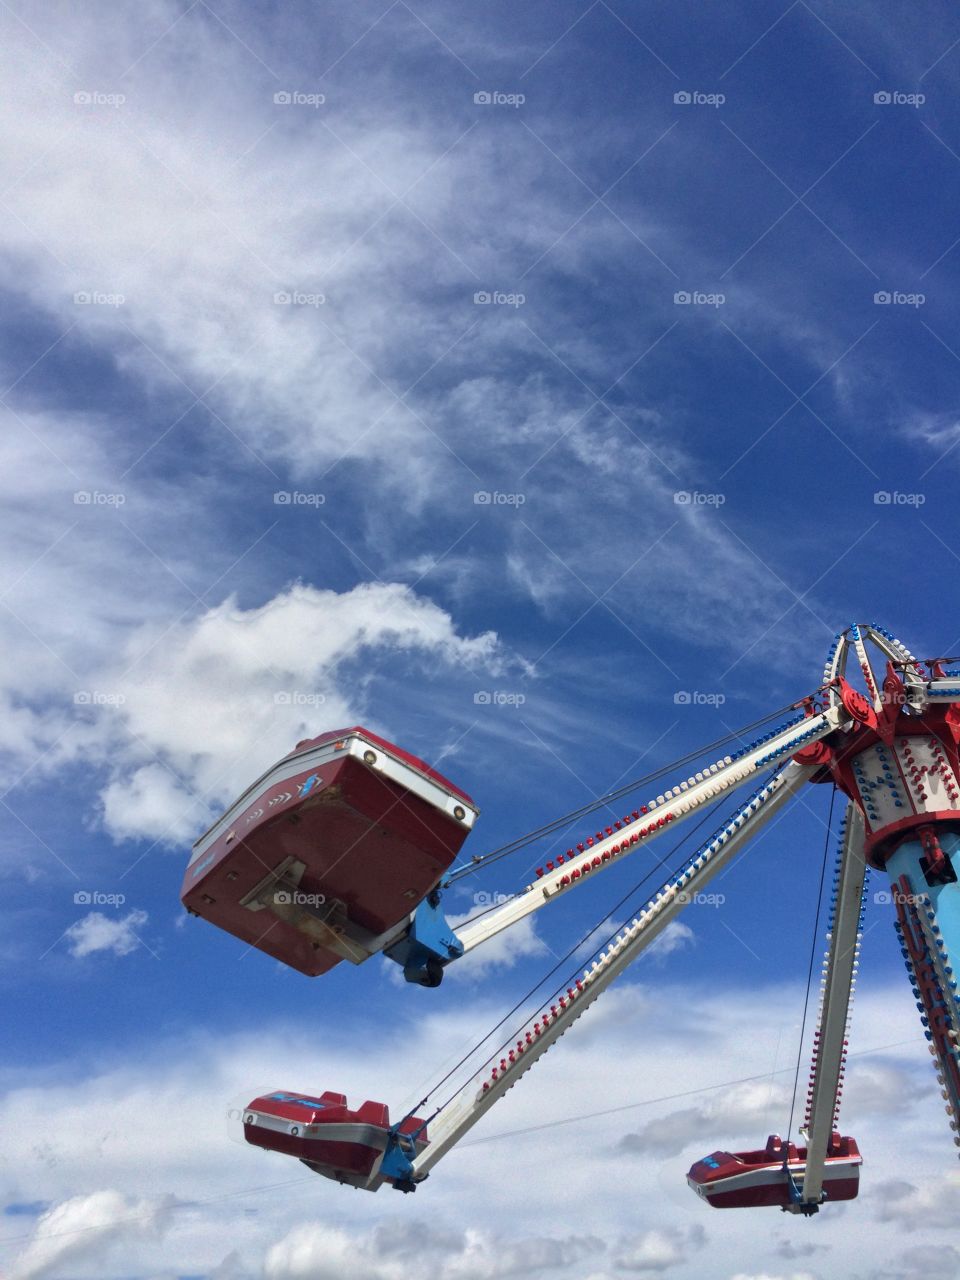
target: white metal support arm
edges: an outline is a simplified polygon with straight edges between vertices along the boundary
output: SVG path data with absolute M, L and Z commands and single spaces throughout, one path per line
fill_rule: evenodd
M 823 970 L 820 1008 L 805 1122 L 802 1130 L 807 1136 L 807 1157 L 800 1206 L 820 1203 L 828 1145 L 836 1124 L 848 1026 L 849 1009 L 859 961 L 860 918 L 866 869 L 864 857 L 864 822 L 860 811 L 851 804 L 846 810 L 835 895 L 834 915 Z
M 624 971 L 702 889 L 784 805 L 808 780 L 815 769 L 791 762 L 750 799 L 709 843 L 700 848 L 681 875 L 669 882 L 650 900 L 644 910 L 622 929 L 603 954 L 553 1007 L 542 1015 L 493 1070 L 490 1078 L 481 1084 L 474 1075 L 430 1126 L 430 1145 L 413 1162 L 413 1179 L 422 1180 L 432 1168 L 603 992 Z
M 590 875 L 609 866 L 617 857 L 636 851 L 701 810 L 704 806 L 756 778 L 759 773 L 840 728 L 847 728 L 852 722 L 842 706 L 834 706 L 775 733 L 735 760 L 725 758 L 650 801 L 638 817 L 594 843 L 546 874 L 496 910 L 490 911 L 456 929 L 466 953 L 543 906 Z

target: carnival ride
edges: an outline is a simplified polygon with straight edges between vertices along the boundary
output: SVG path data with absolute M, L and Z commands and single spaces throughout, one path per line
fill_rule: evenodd
M 960 1005 L 951 957 L 960 951 L 960 889 L 954 864 L 960 853 L 960 675 L 947 658 L 919 661 L 890 631 L 862 623 L 837 634 L 818 690 L 745 730 L 756 735 L 746 746 L 738 733 L 491 852 L 453 865 L 479 813 L 471 798 L 428 764 L 359 726 L 306 740 L 253 784 L 195 844 L 181 896 L 189 910 L 306 975 L 320 975 L 345 960 L 357 965 L 380 953 L 401 965 L 407 981 L 435 988 L 448 965 L 696 816 L 693 835 L 730 793 L 749 787 L 748 795 L 679 866 L 639 912 L 487 1058 L 483 1066 L 439 1104 L 430 1101 L 471 1055 L 453 1067 L 412 1112 L 392 1124 L 386 1105 L 368 1100 L 352 1111 L 343 1094 L 265 1093 L 241 1113 L 246 1142 L 301 1159 L 313 1171 L 355 1188 L 415 1190 L 442 1158 L 807 783 L 829 783 L 848 800 L 836 864 L 801 1147 L 774 1134 L 761 1151 L 715 1152 L 692 1165 L 686 1180 L 695 1193 L 715 1207 L 775 1206 L 804 1215 L 857 1195 L 861 1157 L 855 1141 L 838 1130 L 850 1008 L 859 961 L 864 895 L 870 867 L 888 875 L 901 947 L 956 1144 L 960 1147 Z M 480 911 L 454 929 L 444 915 L 443 894 L 451 885 L 508 855 L 557 836 L 601 809 L 611 814 L 626 795 L 682 766 L 694 772 L 548 859 L 520 893 Z M 706 765 L 702 758 L 736 740 L 735 749 Z M 523 1000 L 480 1043 L 480 1047 L 526 1004 Z M 883 663 L 882 679 L 870 661 Z

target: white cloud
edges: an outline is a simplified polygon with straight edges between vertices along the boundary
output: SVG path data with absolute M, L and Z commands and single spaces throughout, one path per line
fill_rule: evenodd
M 633 1241 L 620 1248 L 615 1258 L 617 1269 L 633 1273 L 655 1273 L 667 1271 L 685 1262 L 689 1254 L 703 1248 L 706 1241 L 706 1232 L 702 1226 L 696 1224 L 688 1227 L 669 1229 L 654 1229 L 643 1234 Z
M 774 1274 L 769 1272 L 756 1273 L 738 1272 L 732 1276 L 730 1280 L 818 1280 L 812 1272 L 805 1271 L 803 1272 L 779 1273 Z
M 509 969 L 525 959 L 549 954 L 549 949 L 536 930 L 533 917 L 528 916 L 509 928 L 504 930 L 448 967 L 446 973 L 449 978 L 462 981 L 481 981 L 492 973 Z M 455 927 L 468 917 L 451 916 L 449 921 Z
M 13 1263 L 10 1280 L 54 1280 L 87 1261 L 91 1257 L 102 1258 L 111 1245 L 124 1241 L 133 1242 L 145 1236 L 157 1236 L 168 1222 L 173 1204 L 172 1196 L 135 1199 L 115 1190 L 103 1190 L 71 1198 L 45 1212 L 37 1222 L 33 1239 Z
M 99 659 L 64 645 L 67 663 L 49 662 L 47 712 L 17 706 L 5 720 L 10 750 L 7 763 L 9 781 L 25 770 L 38 779 L 76 759 L 107 774 L 100 793 L 100 817 L 114 839 L 146 838 L 179 846 L 200 832 L 218 809 L 303 737 L 361 721 L 383 732 L 382 718 L 367 707 L 371 677 L 377 669 L 396 677 L 417 670 L 437 689 L 466 679 L 472 689 L 510 661 L 492 632 L 462 636 L 449 613 L 402 583 L 366 583 L 341 593 L 294 584 L 258 607 L 240 608 L 232 598 L 181 621 L 150 621 L 134 626 L 98 619 L 96 625 L 110 636 Z M 18 637 L 26 665 L 30 637 Z M 54 688 L 61 691 L 59 707 L 48 700 Z M 358 661 L 365 667 L 364 680 L 352 674 Z M 72 691 L 80 687 L 85 699 L 77 704 Z M 77 612 L 92 608 L 83 599 Z
M 358 1280 L 406 1280 L 413 1260 L 440 1280 L 492 1280 L 528 1274 L 556 1274 L 605 1249 L 602 1241 L 585 1237 L 509 1239 L 469 1227 L 461 1233 L 440 1231 L 424 1224 L 415 1230 L 388 1225 L 365 1237 L 320 1223 L 298 1227 L 268 1251 L 263 1269 L 267 1280 L 340 1280 L 346 1274 Z
M 904 433 L 908 439 L 921 442 L 934 452 L 938 460 L 953 450 L 960 440 L 960 418 L 954 413 L 947 412 L 937 413 L 917 410 L 908 416 L 903 429 Z
M 952 1177 L 948 1178 L 930 1178 L 921 1186 L 906 1180 L 892 1179 L 877 1183 L 874 1203 L 877 1217 L 882 1221 L 896 1223 L 901 1229 L 911 1232 L 922 1228 L 928 1223 L 938 1218 L 955 1217 L 960 1208 L 960 1181 Z
M 10 1200 L 65 1202 L 104 1187 L 120 1187 L 137 1202 L 168 1194 L 177 1198 L 164 1239 L 138 1238 L 112 1243 L 113 1271 L 91 1252 L 86 1263 L 52 1270 L 82 1280 L 128 1275 L 206 1274 L 222 1266 L 225 1279 L 260 1275 L 268 1258 L 278 1277 L 312 1265 L 325 1248 L 338 1261 L 349 1247 L 377 1280 L 394 1280 L 388 1266 L 414 1256 L 421 1239 L 439 1280 L 487 1280 L 512 1273 L 536 1276 L 627 1275 L 616 1258 L 655 1268 L 675 1251 L 686 1254 L 666 1272 L 680 1280 L 696 1280 L 709 1249 L 711 1275 L 764 1274 L 771 1262 L 768 1215 L 713 1214 L 684 1185 L 691 1152 L 626 1159 L 615 1150 L 619 1136 L 638 1129 L 632 1109 L 577 1123 L 582 1114 L 631 1104 L 650 1118 L 669 1117 L 679 1104 L 648 1102 L 742 1075 L 744 1042 L 756 1063 L 773 1065 L 787 1038 L 775 1012 L 803 1000 L 799 988 L 705 989 L 693 1003 L 682 984 L 617 984 L 442 1163 L 413 1197 L 352 1192 L 310 1175 L 295 1163 L 232 1140 L 224 1112 L 268 1088 L 340 1088 L 355 1102 L 379 1097 L 399 1116 L 502 1014 L 502 998 L 477 992 L 469 1001 L 413 990 L 398 1021 L 395 989 L 365 976 L 367 1017 L 384 1026 L 374 1055 L 366 1033 L 345 1023 L 337 1035 L 318 1039 L 313 1029 L 265 1018 L 249 1036 L 203 1034 L 150 1042 L 149 1052 L 89 1070 L 72 1059 L 30 1079 L 11 1069 L 0 1104 L 0 1127 L 6 1135 L 4 1188 Z M 881 1269 L 903 1249 L 903 1224 L 913 1215 L 937 1241 L 955 1209 L 954 1198 L 934 1190 L 949 1174 L 951 1156 L 941 1111 L 930 1104 L 910 1114 L 863 1116 L 854 1132 L 866 1158 L 860 1199 L 840 1213 L 825 1208 L 814 1224 L 816 1243 L 829 1246 L 833 1271 Z M 739 1087 L 718 1092 L 715 1108 L 704 1110 L 696 1156 L 723 1143 L 750 1147 L 781 1125 L 786 1115 L 782 1087 L 793 1075 L 782 1054 L 771 1116 L 762 1115 L 761 1082 L 754 1098 Z M 909 991 L 901 985 L 859 992 L 854 1035 L 861 1049 L 917 1034 Z M 922 1041 L 898 1059 L 887 1053 L 872 1061 L 899 1061 L 915 1083 L 929 1072 Z M 778 1242 L 810 1241 L 810 1224 L 776 1216 Z M 56 1134 L 37 1129 L 36 1116 L 57 1116 Z M 151 1117 L 149 1161 L 143 1159 L 143 1116 Z M 877 1188 L 893 1170 L 905 1187 Z M 379 1229 L 390 1248 L 372 1249 Z M 694 1248 L 701 1228 L 708 1237 L 703 1249 Z M 693 1108 L 712 1094 L 692 1093 Z
M 124 777 L 112 780 L 101 792 L 104 826 L 116 840 L 159 836 L 177 844 L 188 843 L 203 828 L 205 813 L 201 805 L 183 788 L 166 768 L 159 764 L 140 766 Z
M 676 920 L 669 923 L 655 939 L 645 953 L 649 957 L 661 961 L 678 951 L 684 950 L 695 944 L 695 934 L 692 928 L 681 921 Z
M 789 1109 L 789 1094 L 784 1081 L 773 1079 L 739 1084 L 726 1089 L 718 1096 L 705 1098 L 694 1106 L 680 1109 L 655 1117 L 635 1131 L 623 1135 L 617 1148 L 627 1154 L 669 1156 L 685 1150 L 693 1143 L 702 1143 L 705 1135 L 716 1145 L 724 1135 L 753 1134 L 762 1131 L 772 1115 L 785 1115 Z
M 134 910 L 119 918 L 110 918 L 99 912 L 90 912 L 70 927 L 65 934 L 72 955 L 80 958 L 100 952 L 111 952 L 118 956 L 128 955 L 142 944 L 137 932 L 148 921 L 147 913 L 141 910 Z
M 549 262 L 564 279 L 593 276 L 595 263 L 636 244 L 614 219 L 578 222 L 580 195 L 548 177 L 557 164 L 528 131 L 491 134 L 420 110 L 400 111 L 406 95 L 390 93 L 389 68 L 364 66 L 390 101 L 390 114 L 338 112 L 335 102 L 310 121 L 272 105 L 275 85 L 237 41 L 197 11 L 154 2 L 149 9 L 162 44 L 143 60 L 143 14 L 118 8 L 108 49 L 88 21 L 64 10 L 52 31 L 35 15 L 42 34 L 69 50 L 73 76 L 44 57 L 33 36 L 16 28 L 0 57 L 10 100 L 24 104 L 22 119 L 0 145 L 3 170 L 15 175 L 7 231 L 12 287 L 110 356 L 133 381 L 157 393 L 195 389 L 218 414 L 208 429 L 247 461 L 257 483 L 279 490 L 278 470 L 343 482 L 331 465 L 355 459 L 366 468 L 358 494 L 379 551 L 407 564 L 411 559 L 397 516 L 462 501 L 461 481 L 473 490 L 508 445 L 561 559 L 591 582 L 612 581 L 655 541 L 656 554 L 625 579 L 612 601 L 650 643 L 650 627 L 736 644 L 764 632 L 770 613 L 793 603 L 789 591 L 707 512 L 675 506 L 672 496 L 697 472 L 678 413 L 643 404 L 590 412 L 592 397 L 563 368 L 564 361 L 597 386 L 609 385 L 611 352 L 559 307 L 554 311 L 556 362 L 519 317 L 491 317 L 469 301 L 482 275 L 523 270 L 556 240 Z M 495 554 L 460 551 L 447 567 L 461 584 L 506 580 L 549 613 L 565 608 L 581 588 L 541 545 L 505 534 Z M 73 103 L 77 75 L 105 84 L 136 60 L 127 105 L 91 112 Z M 553 468 L 580 474 L 592 521 L 571 522 L 566 487 L 555 484 Z M 652 341 L 663 332 L 669 295 L 654 293 L 636 317 Z M 122 290 L 122 307 L 73 305 L 75 290 Z M 183 92 L 183 64 L 213 68 L 204 96 Z M 322 291 L 322 307 L 274 305 L 276 290 Z M 424 380 L 402 404 L 396 396 L 435 361 L 442 361 L 443 383 Z M 646 590 L 652 566 L 672 590 L 668 608 Z M 117 456 L 108 424 L 93 423 L 98 455 Z M 644 208 L 643 223 L 663 248 L 671 232 Z M 422 43 L 425 31 L 398 8 L 407 39 Z M 210 85 L 247 85 L 247 94 L 222 99 Z M 503 369 L 503 350 L 535 370 Z M 394 197 L 419 178 L 405 210 Z M 634 259 L 634 271 L 662 271 L 652 260 Z M 186 503 L 199 482 L 194 476 L 179 499 Z M 446 57 L 427 32 L 424 47 Z M 808 628 L 808 613 L 790 624 Z M 62 454 L 61 429 L 51 439 Z
M 197 831 L 204 806 L 224 802 L 302 738 L 314 735 L 319 727 L 347 727 L 363 714 L 362 690 L 345 678 L 344 669 L 361 656 L 367 666 L 376 658 L 393 666 L 410 659 L 428 659 L 437 673 L 496 668 L 502 659 L 494 634 L 460 637 L 448 612 L 400 584 L 364 584 L 344 593 L 295 585 L 258 608 L 243 610 L 231 599 L 192 620 L 165 629 L 145 628 L 129 640 L 123 663 L 131 673 L 109 681 L 124 698 L 119 710 L 109 716 L 109 733 L 127 761 L 103 792 L 103 817 L 108 830 L 117 838 L 140 835 L 175 843 L 189 830 Z M 136 656 L 149 651 L 149 677 L 145 679 Z

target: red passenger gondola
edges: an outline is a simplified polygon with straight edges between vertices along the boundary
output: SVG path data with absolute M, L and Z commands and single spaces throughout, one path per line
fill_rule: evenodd
M 787 1210 L 795 1203 L 790 1184 L 791 1177 L 802 1191 L 808 1149 L 784 1143 L 778 1135 L 771 1135 L 764 1149 L 737 1153 L 717 1151 L 695 1163 L 687 1174 L 688 1185 L 712 1206 L 719 1208 L 776 1206 Z M 823 1189 L 829 1201 L 850 1200 L 858 1195 L 861 1158 L 855 1139 L 834 1133 L 828 1147 L 823 1177 Z
M 307 975 L 322 974 L 345 958 L 358 963 L 385 946 L 384 935 L 402 929 L 410 913 L 437 884 L 454 859 L 478 814 L 469 796 L 421 760 L 359 726 L 304 741 L 251 786 L 196 843 L 180 895 L 186 908 Z
M 243 1112 L 244 1135 L 247 1142 L 265 1149 L 293 1156 L 321 1175 L 355 1186 L 367 1186 L 371 1181 L 378 1182 L 379 1166 L 388 1143 L 390 1124 L 388 1107 L 382 1103 L 366 1101 L 356 1110 L 348 1109 L 346 1095 L 326 1091 L 319 1097 L 279 1091 L 255 1098 Z M 417 1155 L 426 1148 L 428 1140 L 423 1121 L 410 1115 L 399 1124 L 399 1133 L 410 1136 Z

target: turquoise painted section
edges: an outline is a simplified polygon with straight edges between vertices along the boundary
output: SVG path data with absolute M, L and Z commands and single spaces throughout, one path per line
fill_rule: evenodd
M 406 981 L 426 985 L 436 985 L 427 980 L 427 965 L 430 960 L 442 967 L 463 955 L 464 947 L 444 915 L 439 893 L 433 893 L 419 904 L 407 932 L 395 943 L 385 950 L 385 954 L 403 967 Z
M 915 893 L 924 893 L 929 896 L 946 952 L 953 961 L 960 960 L 960 882 L 942 885 L 928 885 L 920 866 L 920 859 L 923 853 L 921 841 L 911 841 L 900 846 L 887 862 L 886 871 L 890 878 L 892 890 L 896 888 L 896 882 L 901 875 L 907 876 Z M 960 834 L 944 833 L 939 835 L 940 844 L 960 877 Z

